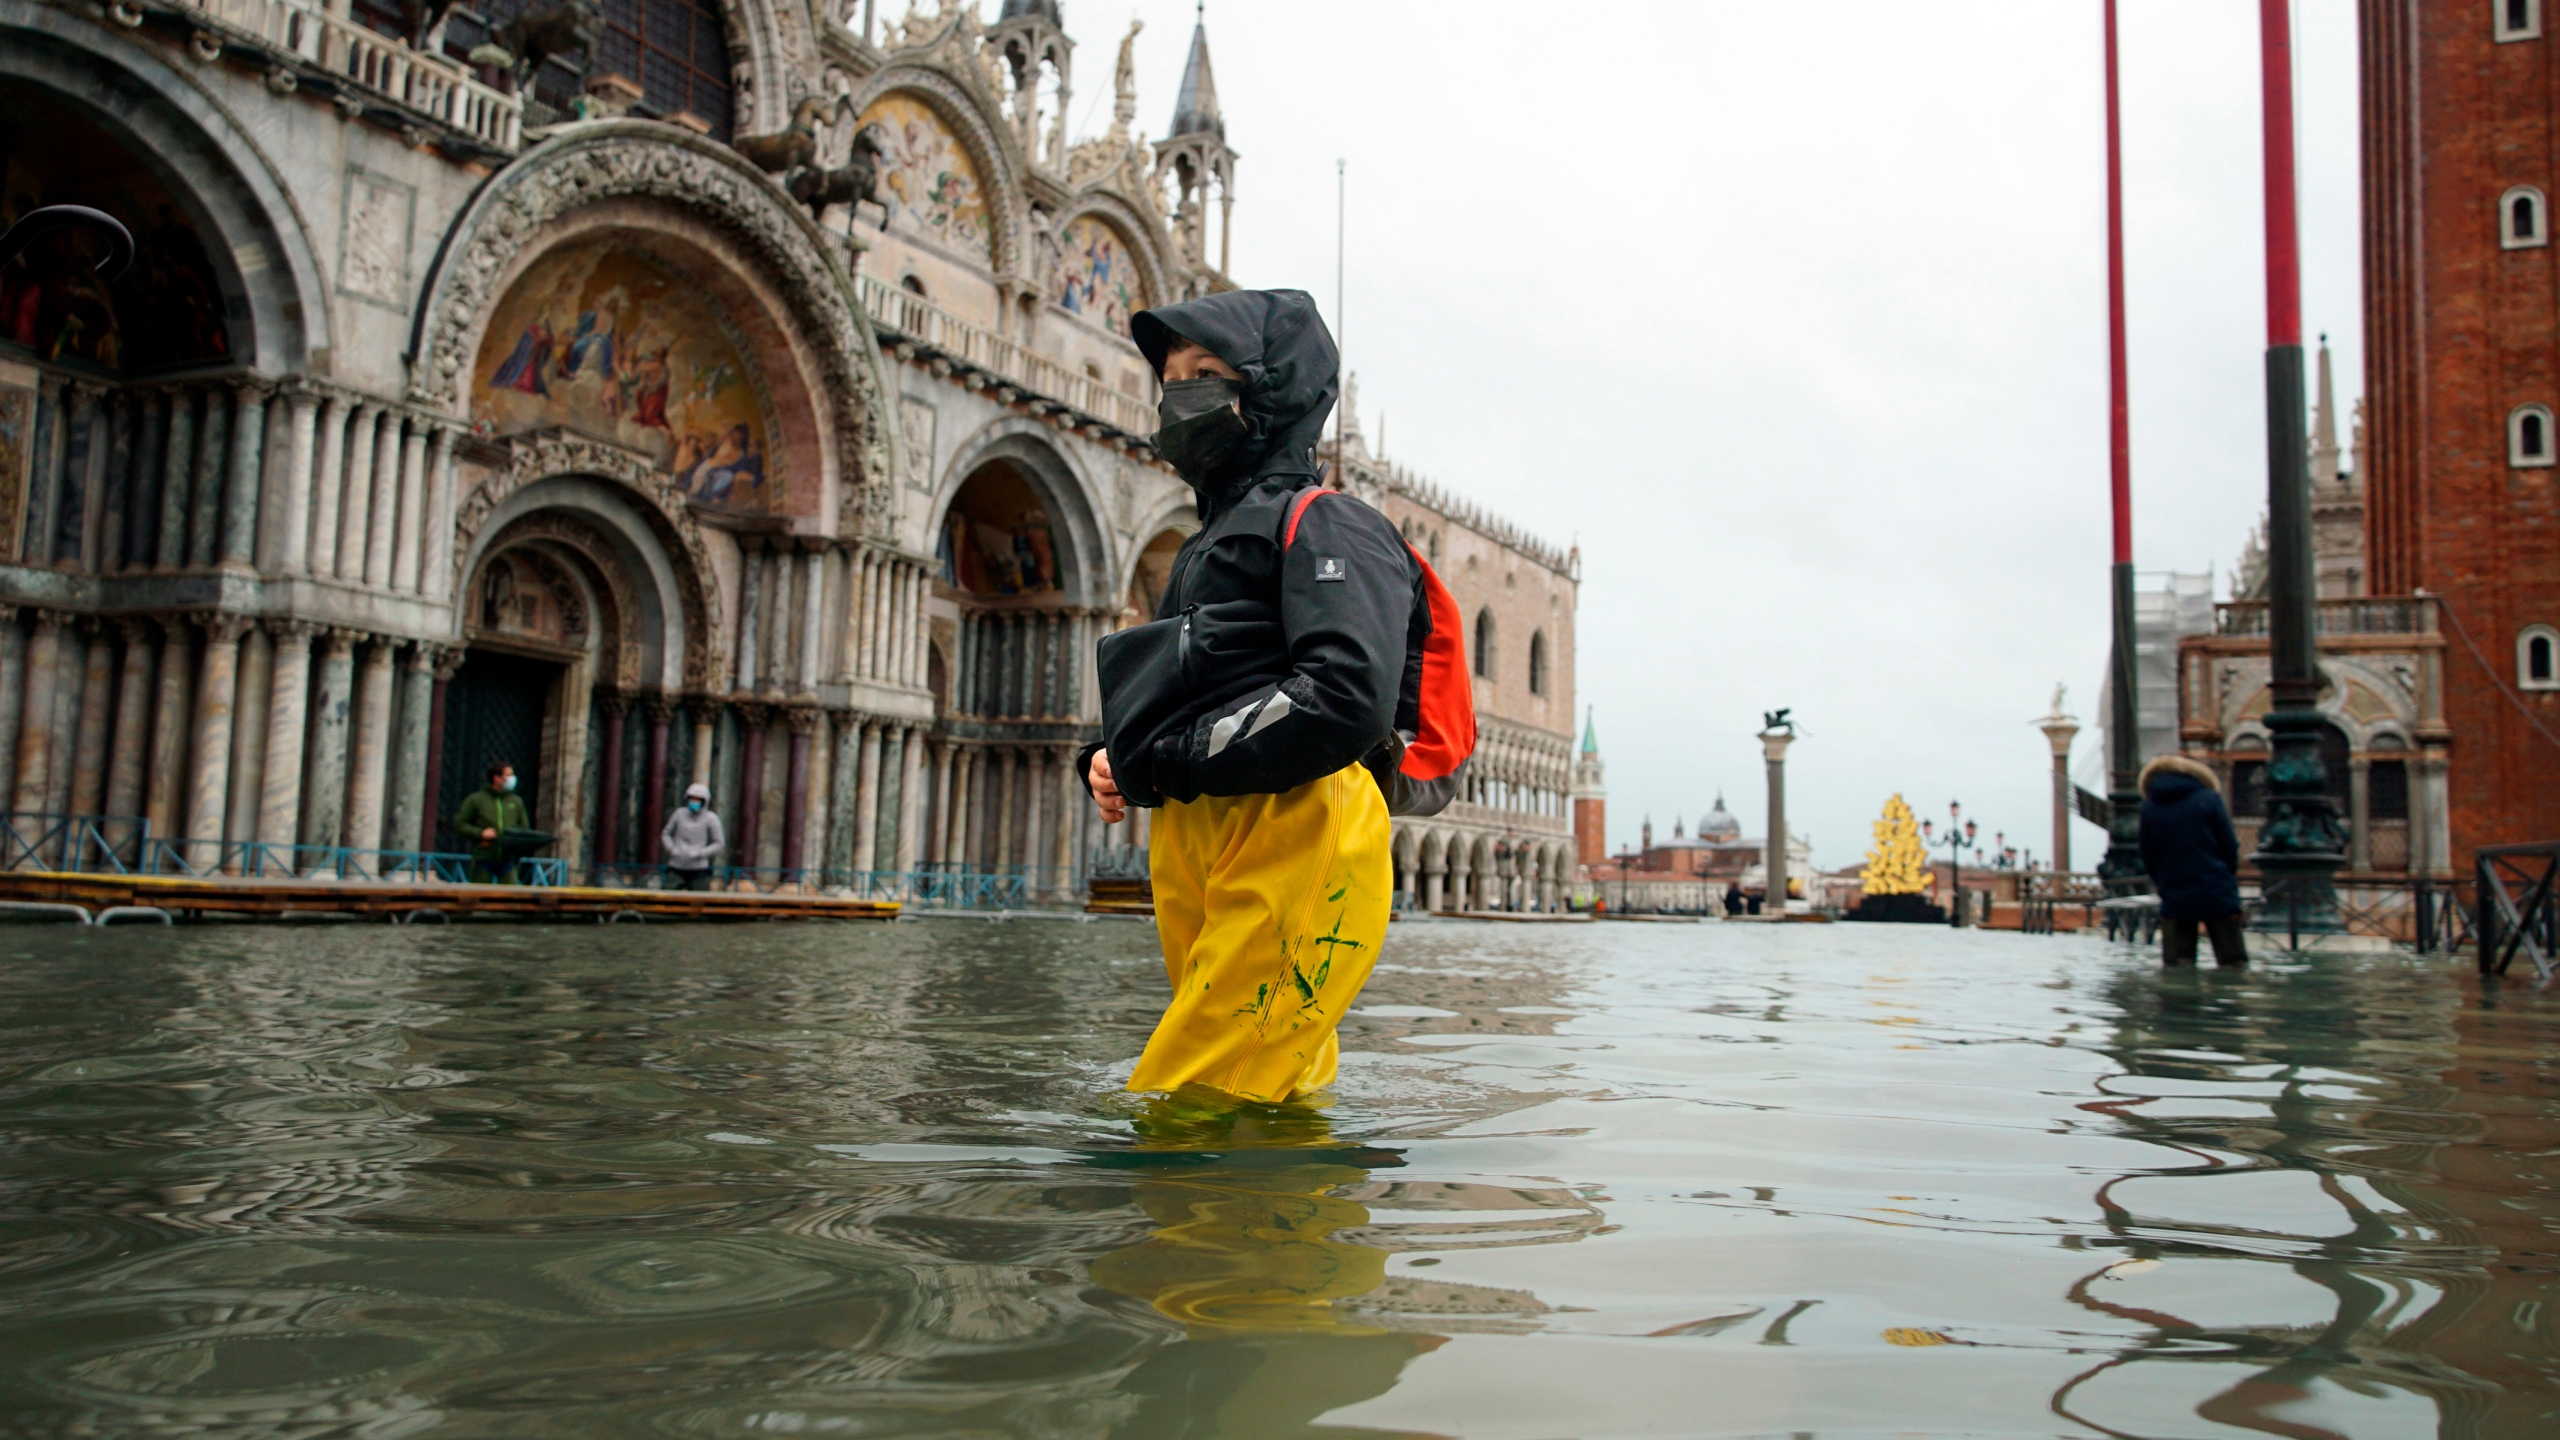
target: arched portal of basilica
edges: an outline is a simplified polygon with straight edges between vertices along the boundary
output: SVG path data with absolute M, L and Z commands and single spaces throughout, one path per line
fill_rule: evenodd
M 13 817 L 90 816 L 169 840 L 199 869 L 363 873 L 462 845 L 448 821 L 493 762 L 506 761 L 573 876 L 656 884 L 660 827 L 688 784 L 708 784 L 731 840 L 729 883 L 919 896 L 1065 897 L 1103 851 L 1126 863 L 1144 835 L 1099 827 L 1069 762 L 1097 725 L 1093 641 L 1150 613 L 1193 517 L 1188 491 L 1150 449 L 1156 383 L 1127 335 L 1137 309 L 1224 288 L 1234 158 L 1197 27 L 1161 139 L 1137 128 L 1137 27 L 1120 39 L 1106 128 L 1072 134 L 1074 49 L 1057 5 L 939 1 L 875 27 L 870 6 L 601 2 L 597 42 L 518 71 L 484 62 L 525 4 L 457 6 L 420 31 L 382 8 L 271 0 L 253 12 L 207 0 L 0 0 L 0 222 L 37 205 L 79 203 L 116 215 L 138 242 L 134 267 L 104 279 L 91 235 L 61 231 L 0 276 L 0 797 Z M 1336 458 L 1355 493 L 1509 557 L 1454 584 L 1473 614 L 1497 582 L 1569 598 L 1572 565 L 1357 450 Z M 1467 904 L 1538 903 L 1516 856 L 1544 854 L 1535 763 L 1487 773 L 1484 806 L 1430 831 L 1435 854 L 1464 854 Z M 1570 606 L 1520 622 L 1562 637 L 1561 683 L 1487 703 L 1531 732 L 1570 725 Z

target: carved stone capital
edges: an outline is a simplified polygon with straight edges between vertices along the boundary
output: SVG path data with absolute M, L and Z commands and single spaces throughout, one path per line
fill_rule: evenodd
M 726 703 L 722 697 L 697 694 L 687 696 L 684 702 L 696 723 L 702 725 L 714 725 Z
M 212 612 L 202 616 L 198 622 L 210 641 L 225 644 L 235 644 L 258 622 L 252 617 L 225 612 Z
M 458 673 L 465 661 L 467 654 L 466 648 L 458 645 L 421 646 L 421 649 L 432 654 L 433 673 L 436 680 L 449 683 Z
M 619 717 L 627 715 L 633 705 L 635 697 L 629 692 L 618 688 L 599 687 L 593 693 L 594 700 L 607 714 Z
M 821 712 L 815 708 L 796 704 L 786 708 L 783 712 L 784 719 L 793 733 L 801 735 L 814 734 Z
M 307 647 L 322 627 L 315 622 L 291 618 L 272 618 L 262 622 L 273 642 L 280 647 L 295 645 Z
M 322 647 L 327 657 L 334 659 L 349 656 L 363 632 L 343 628 L 333 627 L 326 630 L 322 637 Z
M 765 728 L 773 722 L 775 707 L 772 703 L 750 698 L 743 697 L 733 702 L 733 708 L 737 710 L 744 724 L 753 728 Z
M 649 691 L 640 696 L 640 705 L 644 713 L 653 725 L 670 723 L 680 708 L 678 697 L 663 691 Z

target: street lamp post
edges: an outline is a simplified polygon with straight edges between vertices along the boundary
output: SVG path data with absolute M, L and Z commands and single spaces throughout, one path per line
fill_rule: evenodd
M 2108 848 L 2099 868 L 2113 893 L 2126 893 L 2138 888 L 2145 873 L 2138 845 L 2139 794 L 2135 784 L 2141 761 L 2138 722 L 2130 477 L 2129 416 L 2116 0 L 2104 0 L 2104 27 L 2107 260 L 2110 383 L 2110 468 L 2112 511 L 2111 630 L 2108 731 L 2110 820 Z
M 1950 845 L 1950 928 L 1962 928 L 1964 891 L 1961 881 L 1961 854 L 1963 847 L 1971 843 L 1978 833 L 1978 822 L 1962 818 L 1960 802 L 1950 802 L 1950 826 L 1944 840 Z M 1933 822 L 1923 821 L 1922 828 L 1925 842 L 1933 847 L 1939 840 L 1935 834 Z
M 2345 859 L 2343 835 L 2320 754 L 2319 674 L 2314 635 L 2315 606 L 2295 191 L 2289 16 L 2287 0 L 2261 0 L 2267 316 L 2266 386 L 2268 425 L 2268 597 L 2271 706 L 2265 722 L 2271 735 L 2266 813 L 2252 860 L 2266 878 L 2267 901 L 2283 897 L 2285 922 L 2294 930 L 2335 931 L 2341 927 L 2332 876 Z M 2262 924 L 2276 920 L 2276 905 L 2262 908 Z

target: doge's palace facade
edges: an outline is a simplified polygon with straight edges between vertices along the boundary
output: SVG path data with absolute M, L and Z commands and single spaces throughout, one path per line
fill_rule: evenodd
M 953 1 L 881 21 L 862 0 L 563 0 L 438 7 L 420 0 L 0 0 L 0 220 L 57 202 L 103 208 L 132 229 L 140 257 L 113 282 L 93 274 L 94 241 L 61 231 L 0 275 L 0 800 L 16 815 L 140 817 L 213 863 L 274 862 L 284 846 L 453 850 L 443 822 L 492 759 L 516 764 L 541 825 L 582 875 L 654 864 L 661 820 L 689 781 L 706 782 L 756 883 L 869 883 L 936 870 L 1025 872 L 1032 892 L 1063 892 L 1103 835 L 1069 772 L 1073 747 L 1095 731 L 1091 641 L 1146 608 L 1193 517 L 1186 488 L 1148 449 L 1155 385 L 1125 332 L 1136 309 L 1222 288 L 1234 163 L 1199 30 L 1163 135 L 1141 137 L 1129 36 L 1118 43 L 1108 132 L 1070 137 L 1074 48 L 1055 0 Z

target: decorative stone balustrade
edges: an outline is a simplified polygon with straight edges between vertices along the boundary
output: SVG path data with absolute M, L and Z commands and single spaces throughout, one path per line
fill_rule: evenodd
M 1014 340 L 949 313 L 922 296 L 869 275 L 858 276 L 859 298 L 875 326 L 953 361 L 981 370 L 1137 438 L 1153 434 L 1158 419 L 1153 405 L 1114 389 L 1096 377 L 1080 374 Z
M 502 150 L 514 151 L 521 143 L 522 109 L 520 99 L 479 83 L 463 66 L 443 57 L 415 51 L 403 41 L 376 32 L 301 0 L 174 0 L 178 4 L 270 46 L 394 100 Z

